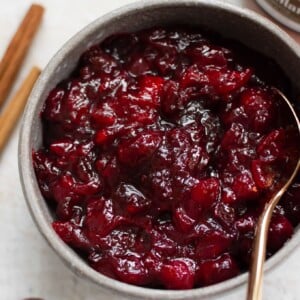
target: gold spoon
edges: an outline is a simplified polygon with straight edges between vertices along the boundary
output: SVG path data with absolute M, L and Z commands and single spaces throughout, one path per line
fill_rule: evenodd
M 249 275 L 247 296 L 247 300 L 261 300 L 262 298 L 263 267 L 266 255 L 266 249 L 268 233 L 269 226 L 273 211 L 275 207 L 292 182 L 296 176 L 300 167 L 300 160 L 299 158 L 297 164 L 292 174 L 286 182 L 272 197 L 266 204 L 262 213 L 258 221 L 256 229 L 252 255 L 251 264 Z M 273 89 L 278 93 L 288 106 L 297 124 L 298 130 L 300 133 L 300 123 L 296 113 L 293 107 L 289 101 L 282 92 L 275 88 Z

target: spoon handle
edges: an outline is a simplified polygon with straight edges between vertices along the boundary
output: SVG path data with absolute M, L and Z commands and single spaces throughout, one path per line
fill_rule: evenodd
M 296 166 L 291 175 L 287 181 L 271 198 L 266 204 L 257 224 L 253 246 L 250 270 L 249 274 L 247 296 L 247 300 L 262 300 L 262 295 L 263 269 L 266 256 L 266 252 L 268 233 L 269 226 L 273 211 L 282 196 L 286 191 L 296 176 L 300 168 L 300 159 L 299 159 Z M 300 132 L 300 123 L 297 114 L 294 109 L 292 105 L 286 97 L 281 91 L 276 88 L 273 88 L 282 98 L 288 106 L 297 124 L 298 132 Z
M 258 300 L 262 299 L 263 270 L 266 254 L 266 250 L 269 226 L 273 211 L 275 207 L 284 192 L 281 189 L 272 199 L 272 203 L 267 203 L 263 213 L 258 220 L 253 247 L 252 255 L 251 264 L 248 283 L 247 300 Z
M 282 196 L 286 191 L 296 176 L 298 172 L 300 165 L 300 160 L 298 160 L 297 165 L 289 179 L 280 190 L 276 192 L 273 196 L 270 201 L 266 203 L 264 210 L 258 221 L 256 229 L 252 255 L 251 264 L 248 283 L 247 300 L 261 300 L 262 298 L 263 267 L 266 255 L 266 250 L 269 226 L 273 211 Z

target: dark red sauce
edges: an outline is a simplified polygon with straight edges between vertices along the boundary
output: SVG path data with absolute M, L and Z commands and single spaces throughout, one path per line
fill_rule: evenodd
M 248 268 L 256 221 L 270 195 L 289 172 L 298 156 L 298 136 L 285 118 L 277 96 L 270 86 L 281 83 L 283 91 L 287 87 L 285 79 L 278 68 L 270 61 L 234 43 L 207 37 L 195 29 L 165 29 L 157 28 L 136 33 L 113 36 L 84 52 L 74 72 L 50 92 L 41 115 L 44 128 L 44 143 L 42 148 L 33 153 L 34 166 L 42 194 L 55 209 L 57 218 L 52 227 L 62 239 L 81 254 L 94 269 L 110 277 L 132 284 L 156 288 L 183 289 L 209 285 L 234 277 Z M 300 219 L 300 185 L 298 180 L 293 185 L 275 212 L 271 223 L 267 255 L 272 255 L 290 238 Z

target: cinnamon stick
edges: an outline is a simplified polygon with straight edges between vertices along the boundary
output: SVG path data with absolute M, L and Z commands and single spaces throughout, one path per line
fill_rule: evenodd
M 0 64 L 0 107 L 5 100 L 13 84 L 15 78 L 21 66 L 24 59 L 35 34 L 39 26 L 44 10 L 42 6 L 35 4 L 33 4 L 28 11 L 16 32 L 9 45 Z
M 22 112 L 26 103 L 28 97 L 36 80 L 41 72 L 39 68 L 35 67 L 34 66 L 13 98 L 9 103 L 1 115 L 0 120 L 0 154 L 3 149 L 12 131 L 18 120 L 18 119 Z

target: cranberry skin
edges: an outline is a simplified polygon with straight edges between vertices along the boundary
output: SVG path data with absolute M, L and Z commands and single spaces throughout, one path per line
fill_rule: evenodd
M 237 198 L 235 194 L 232 190 L 231 188 L 227 187 L 226 187 L 222 189 L 222 193 L 221 198 L 222 203 L 229 205 L 231 205 L 235 203 L 237 199 Z
M 235 227 L 239 232 L 239 233 L 243 235 L 251 233 L 252 235 L 254 232 L 257 220 L 257 217 L 253 216 L 255 215 L 247 214 L 237 220 L 236 220 L 234 225 Z
M 272 92 L 260 89 L 252 89 L 254 88 L 246 90 L 241 97 L 241 104 L 249 118 L 250 124 L 255 131 L 260 132 L 264 132 L 268 130 L 272 124 L 275 114 L 274 108 L 271 101 L 275 102 L 272 96 Z
M 98 199 L 94 199 L 89 201 L 89 203 L 86 208 L 87 212 L 84 224 L 85 229 L 86 229 L 91 240 L 96 244 L 98 243 L 98 239 L 106 235 L 113 229 L 117 226 L 118 220 L 119 218 L 115 216 L 113 204 L 112 200 Z
M 43 195 L 46 199 L 50 199 L 53 198 L 52 190 L 51 188 L 51 184 L 57 180 L 57 176 L 58 176 L 62 173 L 60 169 L 57 165 L 56 161 L 43 151 L 39 150 L 41 151 L 34 152 L 33 155 L 33 161 L 34 167 L 36 171 L 40 188 Z
M 230 50 L 212 45 L 202 44 L 197 44 L 193 46 L 190 46 L 187 50 L 188 53 L 193 60 L 193 63 L 197 64 L 197 66 L 201 68 L 206 66 L 209 65 L 213 65 L 221 67 L 226 67 L 227 65 L 227 55 L 229 58 L 230 54 Z
M 107 186 L 107 188 L 111 188 L 115 186 L 119 181 L 121 174 L 120 168 L 117 161 L 116 157 L 112 157 L 107 163 L 103 169 L 99 172 L 102 176 Z M 99 161 L 98 162 L 100 165 Z
M 229 279 L 239 274 L 239 270 L 237 265 L 233 258 L 229 254 L 225 254 L 213 260 L 208 260 L 204 262 L 199 265 L 199 270 L 197 273 L 198 280 L 201 285 L 204 286 L 215 284 L 222 281 Z
M 161 258 L 163 256 L 173 256 L 176 252 L 177 243 L 167 235 L 168 234 L 162 231 L 164 230 L 154 230 L 154 229 L 150 231 L 150 233 L 152 240 L 154 253 Z M 162 264 L 162 262 L 160 259 L 160 263 Z
M 55 231 L 60 237 L 64 242 L 72 246 L 85 252 L 88 252 L 91 246 L 90 242 L 80 228 L 74 224 L 70 222 L 66 222 L 56 221 L 54 222 L 53 222 L 52 226 Z
M 105 256 L 101 253 L 99 253 L 96 251 L 90 254 L 88 258 L 89 263 L 92 268 L 104 275 L 116 280 L 118 280 L 118 278 L 114 269 L 114 267 L 112 263 L 113 258 L 109 256 Z
M 145 106 L 154 107 L 159 107 L 161 94 L 163 90 L 164 80 L 163 78 L 156 76 L 146 76 L 142 77 L 139 83 L 140 87 L 140 91 L 138 97 L 138 102 L 141 107 Z
M 232 187 L 231 187 L 236 196 L 239 200 L 237 201 L 251 200 L 257 198 L 259 191 L 254 181 L 250 172 L 249 171 L 245 171 L 241 174 L 236 176 L 233 181 Z
M 188 215 L 182 207 L 178 207 L 175 211 L 173 215 L 173 220 L 176 227 L 180 232 L 189 232 L 192 228 L 195 222 L 195 220 Z
M 245 69 L 247 70 L 241 72 L 228 70 L 224 72 L 223 69 L 215 68 L 210 68 L 206 70 L 206 75 L 208 76 L 209 82 L 209 83 L 214 89 L 217 94 L 224 95 L 231 93 L 245 85 L 250 78 L 253 72 L 249 69 Z
M 229 249 L 232 242 L 230 238 L 223 233 L 218 231 L 211 231 L 206 234 L 202 239 L 200 239 L 196 247 L 196 258 L 202 261 L 216 258 Z
M 262 189 L 266 189 L 272 186 L 272 185 L 274 181 L 275 174 L 270 165 L 266 164 L 259 160 L 253 160 L 251 164 L 251 170 L 253 177 L 254 180 L 257 186 Z
M 289 221 L 288 220 L 288 219 L 281 215 L 274 215 L 271 220 L 269 231 L 268 240 L 268 249 L 273 253 L 282 247 L 287 240 L 292 236 L 293 232 L 293 227 Z
M 214 178 L 211 178 L 202 180 L 192 189 L 191 194 L 191 200 L 193 203 L 195 207 L 200 207 L 200 209 L 208 209 L 214 203 L 218 200 L 220 193 L 220 183 L 218 179 Z
M 260 160 L 264 161 L 265 162 L 273 162 L 279 159 L 282 154 L 285 142 L 285 130 L 283 129 L 278 129 L 280 130 L 275 130 L 271 132 L 261 141 L 257 147 L 257 153 L 259 154 Z
M 52 227 L 61 238 L 64 242 L 68 243 L 72 241 L 73 239 L 72 232 L 73 234 L 73 227 L 71 223 L 67 222 L 63 222 L 55 221 L 57 222 L 53 222 Z
M 84 125 L 90 108 L 91 103 L 90 102 L 85 95 L 85 85 L 78 80 L 73 80 L 70 85 L 70 88 L 65 96 L 63 109 L 64 109 L 66 120 L 74 129 L 78 125 Z
M 138 76 L 145 75 L 149 73 L 151 73 L 151 69 L 150 65 L 144 57 L 138 54 L 137 55 L 132 57 L 132 58 L 128 64 L 127 68 L 130 74 L 130 75 L 138 77 Z
M 231 206 L 228 205 L 221 202 L 219 202 L 214 206 L 213 215 L 216 220 L 221 223 L 224 227 L 225 228 L 230 229 L 235 219 L 235 209 Z
M 148 254 L 144 259 L 144 264 L 145 266 L 148 270 L 149 280 L 153 286 L 158 285 L 160 282 L 159 276 L 161 269 L 162 263 L 161 259 L 161 255 L 156 252 L 152 250 Z
M 195 278 L 195 272 L 191 266 L 189 262 L 187 262 L 183 259 L 178 259 L 167 262 L 163 265 L 161 269 L 160 276 L 162 282 L 167 289 L 174 289 L 178 290 L 189 289 L 194 286 Z
M 126 283 L 137 285 L 143 285 L 147 284 L 149 280 L 148 271 L 145 267 L 143 262 L 140 257 L 134 257 L 136 256 L 128 257 L 124 258 L 117 258 L 113 260 L 114 267 L 115 273 L 120 280 Z
M 52 143 L 49 147 L 51 152 L 58 156 L 65 156 L 71 153 L 74 149 L 75 148 L 73 143 L 72 140 L 65 138 L 67 139 L 64 139 L 58 140 Z
M 144 211 L 150 207 L 151 203 L 151 201 L 145 197 L 142 192 L 137 189 L 132 185 L 131 185 L 124 183 L 120 184 L 114 196 L 114 200 L 118 201 L 118 202 L 129 215 L 133 215 Z
M 58 203 L 60 202 L 64 202 L 65 199 L 70 198 L 76 198 L 76 196 L 73 189 L 75 182 L 74 178 L 69 174 L 67 174 L 60 177 L 59 178 L 53 187 L 52 190 L 54 198 Z
M 232 123 L 230 128 L 225 133 L 221 142 L 221 147 L 225 150 L 229 150 L 234 147 L 241 146 L 248 144 L 249 140 L 248 139 L 247 132 L 242 124 L 238 123 Z
M 64 89 L 56 88 L 50 92 L 42 112 L 42 116 L 47 120 L 52 121 L 60 121 L 62 118 L 62 101 L 64 97 L 65 93 Z
M 124 141 L 119 145 L 118 152 L 118 158 L 121 163 L 125 165 L 130 167 L 134 167 L 142 163 L 151 158 L 151 157 L 159 146 L 161 142 L 161 137 L 159 133 L 151 132 L 153 133 L 141 133 L 136 137 Z
M 113 109 L 107 105 L 103 105 L 103 106 L 96 109 L 92 114 L 92 119 L 97 125 L 98 126 L 104 128 L 111 126 L 115 123 L 117 118 L 115 113 Z
M 183 109 L 184 105 L 184 100 L 183 100 L 180 92 L 180 88 L 178 83 L 170 80 L 169 82 L 168 80 L 164 86 L 161 101 L 161 109 L 164 114 L 168 116 L 171 116 L 176 113 Z
M 191 67 L 187 69 L 187 70 L 182 77 L 181 83 L 181 87 L 184 88 L 185 88 L 197 85 L 204 86 L 205 84 L 209 84 L 209 80 L 208 76 L 195 65 L 192 65 Z
M 111 56 L 105 53 L 97 46 L 93 46 L 81 56 L 81 63 L 84 64 L 91 66 L 92 70 L 97 73 L 103 73 L 110 74 L 116 69 L 118 65 L 115 59 Z

